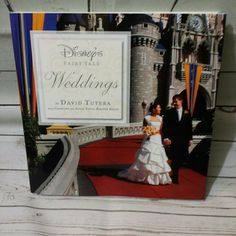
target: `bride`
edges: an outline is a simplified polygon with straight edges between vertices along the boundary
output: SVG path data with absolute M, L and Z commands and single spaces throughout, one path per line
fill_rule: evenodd
M 129 168 L 118 173 L 118 176 L 133 181 L 137 182 L 141 182 L 153 185 L 166 184 L 171 184 L 172 181 L 169 175 L 171 169 L 167 162 L 168 159 L 165 152 L 164 148 L 162 144 L 161 132 L 162 122 L 162 117 L 160 116 L 161 108 L 160 104 L 156 100 L 153 104 L 151 103 L 149 111 L 151 112 L 144 117 L 143 131 L 145 135 L 144 139 L 140 148 L 137 152 L 135 161 Z

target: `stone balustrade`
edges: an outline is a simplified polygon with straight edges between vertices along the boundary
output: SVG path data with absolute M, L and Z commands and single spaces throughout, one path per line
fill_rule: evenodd
M 76 142 L 78 146 L 95 141 L 102 139 L 106 137 L 107 137 L 106 127 L 104 126 L 80 126 L 82 127 L 78 127 L 74 128 L 72 135 L 73 137 L 72 139 Z
M 126 136 L 139 135 L 143 134 L 143 133 L 142 129 L 143 125 L 140 121 L 139 123 L 132 123 L 128 126 L 113 126 L 112 129 L 112 138 L 116 138 Z
M 63 151 L 62 156 L 61 156 L 59 161 L 56 166 L 45 181 L 43 182 L 35 192 L 39 194 L 46 195 L 79 195 L 78 191 L 77 174 L 77 168 L 79 161 L 79 151 L 78 146 L 74 144 L 72 140 L 67 136 L 63 136 L 61 140 L 63 147 Z

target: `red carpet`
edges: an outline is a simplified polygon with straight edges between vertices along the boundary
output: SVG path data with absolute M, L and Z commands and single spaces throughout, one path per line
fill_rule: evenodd
M 154 186 L 146 184 L 130 182 L 125 180 L 113 177 L 107 176 L 97 176 L 87 175 L 95 187 L 98 195 L 103 196 L 124 196 L 137 197 L 160 198 L 185 199 L 203 199 L 205 196 L 205 182 L 206 178 L 203 176 L 191 170 L 187 169 L 182 169 L 180 173 L 180 180 L 178 185 L 174 184 L 168 185 L 162 185 Z
M 131 164 L 135 158 L 135 154 L 140 146 L 142 141 L 143 136 L 133 136 L 129 137 L 113 139 L 105 139 L 91 143 L 85 146 L 80 148 L 80 159 L 79 166 L 99 166 L 110 165 Z
M 106 139 L 86 145 L 80 149 L 80 161 L 79 166 L 86 167 L 84 166 L 91 168 L 87 172 L 87 176 L 96 190 L 98 196 L 125 196 L 136 197 L 159 198 L 184 199 L 204 199 L 205 197 L 206 177 L 190 169 L 183 168 L 180 172 L 179 184 L 164 185 L 154 186 L 141 183 L 137 183 L 117 178 L 113 171 L 109 175 L 109 170 L 116 170 L 116 166 L 124 164 L 131 164 L 134 160 L 134 156 L 142 141 L 142 136 L 131 136 L 133 137 L 128 137 L 109 140 Z M 105 167 L 108 166 L 112 166 L 112 169 L 109 169 L 103 172 L 104 168 L 97 174 L 98 167 Z M 94 167 L 95 172 L 91 171 Z

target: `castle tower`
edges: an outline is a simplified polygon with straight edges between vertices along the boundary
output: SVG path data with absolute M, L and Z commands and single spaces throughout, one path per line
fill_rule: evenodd
M 132 38 L 131 53 L 131 71 L 130 104 L 131 108 L 130 113 L 130 122 L 139 122 L 143 120 L 143 117 L 146 113 L 150 103 L 154 101 L 158 94 L 157 93 L 158 83 L 157 76 L 160 69 L 163 63 L 163 55 L 165 50 L 157 47 L 160 37 L 159 27 L 155 24 L 151 22 L 142 22 L 132 26 L 131 31 Z

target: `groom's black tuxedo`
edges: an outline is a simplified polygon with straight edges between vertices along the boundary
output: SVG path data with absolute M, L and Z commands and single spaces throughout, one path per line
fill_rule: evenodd
M 185 160 L 187 160 L 188 156 L 188 149 L 190 140 L 192 140 L 192 120 L 189 111 L 183 109 L 182 112 L 182 116 L 180 120 L 179 119 L 177 110 L 174 108 L 170 108 L 172 109 L 167 110 L 164 115 L 163 120 L 162 136 L 164 140 L 167 138 L 171 140 L 170 151 L 170 156 L 169 156 L 172 161 L 173 183 L 174 181 L 178 182 L 178 173 L 179 169 Z

